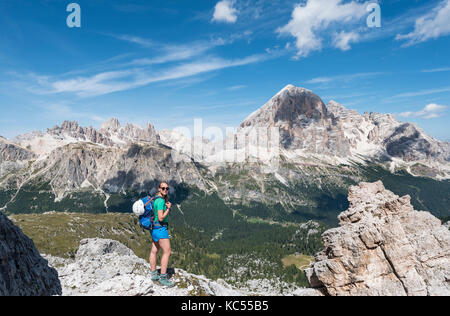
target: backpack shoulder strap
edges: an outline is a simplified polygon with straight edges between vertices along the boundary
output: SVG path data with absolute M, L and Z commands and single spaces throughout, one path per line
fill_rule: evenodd
M 151 204 L 152 200 L 156 199 L 154 198 L 150 198 L 150 196 L 148 196 L 147 199 L 148 199 L 146 203 L 144 205 L 145 208 L 150 202 Z

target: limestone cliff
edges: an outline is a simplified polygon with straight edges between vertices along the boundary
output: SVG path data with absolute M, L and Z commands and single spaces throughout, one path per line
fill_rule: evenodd
M 55 269 L 49 267 L 47 261 L 41 257 L 32 240 L 25 236 L 21 230 L 10 221 L 7 217 L 0 213 L 0 296 L 40 296 L 59 295 L 62 291 L 60 282 L 58 278 L 58 274 Z
M 350 188 L 349 195 L 350 208 L 339 216 L 339 227 L 326 231 L 322 237 L 325 249 L 316 255 L 316 261 L 311 268 L 306 271 L 308 279 L 312 287 L 320 289 L 327 295 L 362 295 L 366 296 L 383 295 L 433 296 L 450 295 L 450 231 L 436 218 L 427 212 L 415 211 L 411 205 L 409 196 L 400 197 L 385 189 L 381 182 L 365 183 Z

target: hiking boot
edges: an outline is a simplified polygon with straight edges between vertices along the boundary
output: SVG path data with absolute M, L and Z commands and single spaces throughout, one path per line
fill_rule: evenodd
M 154 281 L 159 281 L 160 279 L 160 275 L 157 270 L 153 271 L 151 273 L 151 280 Z
M 161 274 L 160 276 L 159 283 L 160 285 L 168 287 L 173 287 L 174 285 L 175 284 L 168 279 L 168 275 L 166 274 Z

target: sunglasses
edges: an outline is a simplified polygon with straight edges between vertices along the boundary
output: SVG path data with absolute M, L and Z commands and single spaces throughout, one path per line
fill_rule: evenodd
M 160 189 L 163 191 L 168 191 L 169 189 L 169 187 L 161 187 Z

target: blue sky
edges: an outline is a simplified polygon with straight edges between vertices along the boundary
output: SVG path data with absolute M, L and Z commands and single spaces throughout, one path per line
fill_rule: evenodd
M 74 1 L 81 7 L 81 28 L 69 28 L 65 22 L 69 14 L 65 9 L 71 1 L 53 0 L 0 0 L 0 135 L 11 138 L 19 134 L 54 126 L 65 120 L 77 120 L 81 125 L 99 127 L 104 120 L 116 116 L 122 123 L 153 124 L 158 130 L 193 125 L 194 118 L 202 118 L 204 126 L 234 127 L 289 83 L 313 90 L 327 102 L 332 99 L 359 112 L 394 113 L 399 120 L 413 122 L 438 139 L 450 140 L 450 0 L 404 0 L 378 1 L 381 9 L 381 28 L 369 28 L 366 21 L 368 16 L 367 6 L 375 1 L 337 0 L 208 0 L 138 0 L 126 1 L 82 0 Z

